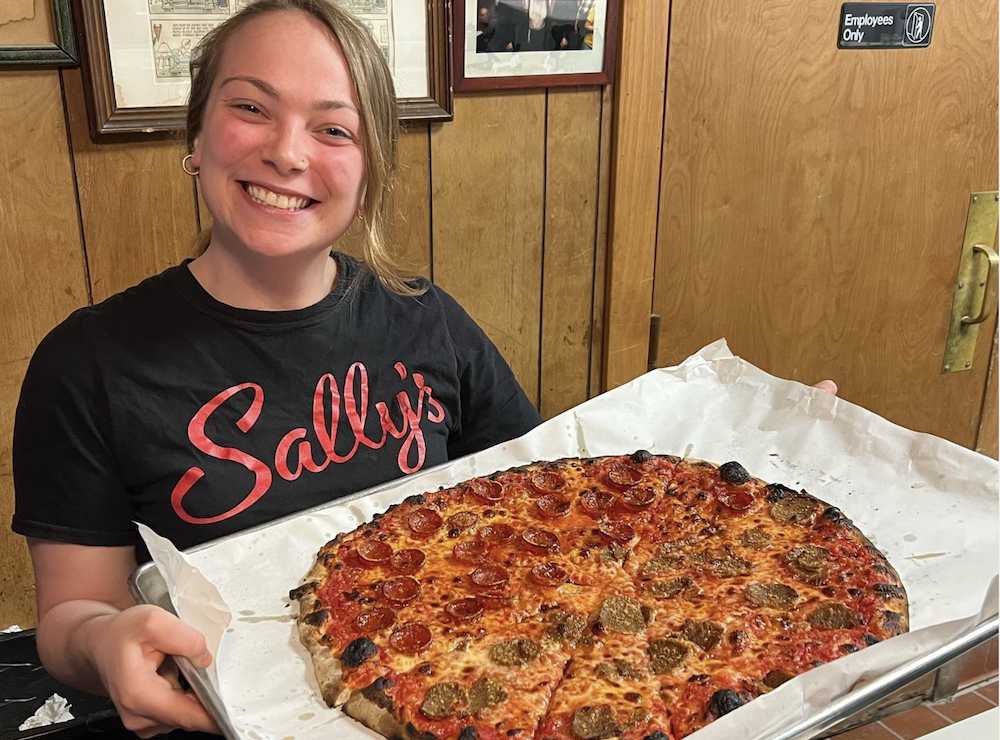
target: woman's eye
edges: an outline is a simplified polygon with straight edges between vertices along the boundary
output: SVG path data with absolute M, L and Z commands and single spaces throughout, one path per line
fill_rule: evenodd
M 237 108 L 253 114 L 258 114 L 262 111 L 253 104 L 247 103 L 241 103 L 234 106 Z
M 350 133 L 343 129 L 336 127 L 330 127 L 325 129 L 324 128 L 324 133 L 329 136 L 335 138 L 345 138 L 349 139 L 353 138 Z

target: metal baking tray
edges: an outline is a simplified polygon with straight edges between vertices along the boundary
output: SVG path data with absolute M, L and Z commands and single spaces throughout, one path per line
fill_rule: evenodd
M 834 727 L 839 731 L 901 711 L 927 699 L 941 699 L 954 694 L 958 687 L 958 657 L 1000 633 L 1000 615 L 994 615 L 968 629 L 945 645 L 917 657 L 834 701 L 822 711 L 805 718 L 794 725 L 756 740 L 806 740 L 822 735 Z M 219 695 L 211 683 L 206 670 L 196 668 L 185 657 L 175 657 L 178 668 L 228 740 L 242 740 L 230 720 Z M 167 591 L 167 586 L 155 563 L 149 562 L 139 567 L 129 578 L 129 589 L 137 602 L 157 605 L 176 615 Z M 240 535 L 264 529 L 293 518 L 387 490 L 398 484 L 398 479 L 382 484 L 238 533 Z M 196 552 L 236 536 L 234 534 L 191 548 L 184 552 Z M 410 476 L 410 480 L 432 473 L 444 465 L 438 465 Z

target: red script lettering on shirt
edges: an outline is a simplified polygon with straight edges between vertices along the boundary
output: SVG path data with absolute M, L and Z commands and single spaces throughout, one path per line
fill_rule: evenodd
M 417 392 L 415 406 L 405 391 L 398 392 L 395 397 L 401 417 L 398 427 L 391 417 L 388 405 L 382 401 L 375 402 L 374 407 L 379 417 L 382 433 L 380 439 L 374 440 L 367 436 L 365 429 L 369 411 L 369 385 L 367 368 L 361 363 L 353 363 L 347 371 L 342 392 L 332 374 L 322 375 L 315 388 L 312 409 L 313 430 L 323 456 L 319 463 L 313 458 L 313 443 L 305 439 L 308 432 L 304 427 L 292 429 L 280 440 L 275 452 L 274 469 L 284 480 L 295 481 L 305 469 L 316 474 L 332 463 L 348 462 L 362 445 L 372 449 L 381 449 L 389 438 L 403 439 L 397 458 L 398 467 L 405 475 L 419 470 L 424 464 L 426 452 L 425 438 L 420 425 L 425 414 L 428 422 L 441 423 L 445 417 L 445 412 L 420 373 L 412 373 L 411 378 Z M 255 474 L 255 483 L 249 494 L 238 504 L 227 511 L 211 517 L 195 517 L 184 508 L 184 499 L 205 473 L 200 467 L 190 467 L 174 487 L 171 496 L 172 508 L 180 519 L 191 524 L 211 524 L 233 517 L 250 507 L 268 491 L 273 480 L 272 470 L 266 463 L 236 448 L 219 446 L 207 437 L 205 430 L 209 417 L 236 394 L 249 389 L 254 393 L 251 405 L 235 425 L 245 434 L 254 426 L 264 407 L 264 389 L 250 382 L 233 386 L 221 392 L 200 408 L 188 425 L 188 439 L 200 451 L 214 458 L 238 463 Z M 354 437 L 354 445 L 341 455 L 335 449 L 342 408 Z M 399 361 L 394 367 L 401 380 L 407 379 L 407 369 Z M 329 421 L 324 396 L 328 387 L 330 392 Z M 289 456 L 296 458 L 290 467 Z

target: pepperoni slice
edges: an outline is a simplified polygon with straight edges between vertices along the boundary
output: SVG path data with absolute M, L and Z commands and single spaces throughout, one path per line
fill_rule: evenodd
M 557 535 L 549 532 L 532 527 L 525 530 L 522 534 L 522 538 L 528 545 L 545 550 L 553 549 L 558 550 L 559 541 Z
M 497 592 L 483 592 L 477 594 L 476 598 L 487 609 L 493 610 L 497 609 L 510 607 L 513 601 L 513 595 Z
M 392 632 L 389 639 L 390 645 L 398 651 L 406 653 L 416 653 L 430 645 L 432 639 L 430 631 L 425 625 L 418 623 L 409 623 Z
M 488 564 L 480 567 L 471 573 L 470 578 L 477 587 L 488 589 L 496 589 L 501 587 L 509 581 L 509 575 L 506 569 L 497 564 Z
M 609 466 L 606 472 L 608 479 L 614 484 L 622 487 L 626 487 L 634 485 L 642 479 L 642 473 L 634 467 L 621 462 L 616 462 Z
M 479 517 L 475 512 L 469 511 L 462 511 L 449 516 L 445 523 L 448 529 L 462 531 L 472 528 L 478 523 Z
M 390 567 L 395 571 L 401 574 L 410 575 L 416 572 L 422 565 L 426 556 L 420 549 L 407 549 L 401 550 L 393 554 L 389 561 Z
M 380 564 L 389 561 L 393 553 L 391 546 L 384 542 L 376 540 L 363 540 L 357 547 L 357 553 L 362 560 L 369 564 Z
M 470 565 L 474 565 L 485 562 L 489 556 L 489 547 L 488 543 L 482 540 L 471 540 L 457 543 L 453 549 L 453 554 L 456 559 L 463 563 Z
M 504 492 L 503 487 L 498 481 L 486 479 L 477 478 L 468 482 L 467 486 L 474 496 L 487 503 L 496 503 L 500 501 L 504 498 Z
M 616 498 L 614 494 L 605 490 L 598 490 L 590 489 L 583 492 L 580 497 L 581 503 L 585 511 L 592 517 L 599 518 L 609 511 L 614 505 Z
M 656 497 L 656 491 L 653 485 L 646 484 L 642 484 L 629 487 L 621 495 L 622 501 L 628 506 L 634 509 L 642 509 L 647 507 L 655 501 Z
M 744 510 L 750 507 L 754 501 L 753 495 L 746 490 L 727 488 L 718 493 L 717 497 L 723 504 L 732 509 L 737 510 Z
M 564 583 L 569 579 L 569 575 L 565 570 L 555 563 L 551 562 L 537 565 L 532 568 L 529 575 L 532 581 L 541 586 L 552 587 L 558 586 Z
M 408 576 L 400 576 L 386 580 L 382 585 L 381 590 L 384 597 L 390 601 L 399 604 L 404 604 L 412 600 L 418 596 L 421 590 L 419 582 L 413 578 Z
M 536 501 L 536 505 L 543 516 L 550 518 L 558 518 L 566 515 L 570 512 L 571 505 L 569 500 L 560 494 L 556 493 L 551 493 L 543 496 Z
M 622 542 L 626 542 L 630 540 L 635 536 L 635 532 L 632 526 L 626 522 L 615 520 L 604 520 L 599 525 L 599 531 L 610 539 Z
M 419 535 L 431 535 L 443 526 L 443 521 L 440 515 L 431 509 L 421 508 L 410 514 L 407 521 L 410 530 Z
M 475 597 L 470 597 L 452 601 L 445 605 L 445 612 L 454 620 L 460 622 L 466 622 L 478 619 L 482 614 L 485 608 L 484 604 Z
M 502 523 L 483 526 L 478 533 L 479 537 L 491 545 L 503 545 L 507 544 L 513 540 L 516 534 L 515 530 L 509 525 Z
M 366 633 L 374 633 L 384 629 L 392 625 L 395 621 L 395 615 L 392 610 L 382 606 L 376 606 L 364 610 L 358 614 L 354 621 L 357 628 Z
M 540 470 L 532 473 L 529 478 L 531 485 L 540 493 L 544 494 L 559 491 L 565 487 L 566 483 L 562 475 L 555 471 L 549 470 Z

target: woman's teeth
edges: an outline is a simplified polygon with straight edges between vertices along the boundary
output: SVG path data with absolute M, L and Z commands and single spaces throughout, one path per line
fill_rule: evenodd
M 294 211 L 303 209 L 310 204 L 311 200 L 307 198 L 301 198 L 292 196 L 280 195 L 273 192 L 252 184 L 246 184 L 245 189 L 249 196 L 256 202 L 282 210 Z

